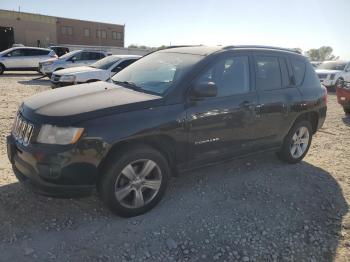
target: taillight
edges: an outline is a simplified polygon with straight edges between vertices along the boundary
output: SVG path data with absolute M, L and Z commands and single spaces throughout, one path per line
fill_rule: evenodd
M 328 95 L 327 88 L 324 87 L 324 93 L 325 91 L 323 98 L 323 99 L 326 105 L 328 101 Z

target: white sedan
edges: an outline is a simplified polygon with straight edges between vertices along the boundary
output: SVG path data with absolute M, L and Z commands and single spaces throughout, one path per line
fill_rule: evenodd
M 134 62 L 142 56 L 132 55 L 111 55 L 100 60 L 94 63 L 89 66 L 83 66 L 64 69 L 56 71 L 52 74 L 51 79 L 52 86 L 53 88 L 70 85 L 100 81 L 105 81 L 115 74 Z

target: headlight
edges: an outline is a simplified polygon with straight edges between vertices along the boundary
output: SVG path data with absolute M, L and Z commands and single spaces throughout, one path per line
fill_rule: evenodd
M 37 142 L 39 143 L 64 145 L 73 144 L 77 142 L 81 136 L 84 130 L 83 128 L 69 127 L 60 127 L 49 125 L 42 125 L 39 134 L 37 138 Z
M 52 64 L 55 62 L 53 61 L 49 61 L 47 62 L 43 62 L 42 64 L 43 66 L 47 66 Z
M 62 77 L 61 75 L 60 81 L 63 82 L 74 82 L 76 78 L 76 76 L 72 75 L 63 75 Z

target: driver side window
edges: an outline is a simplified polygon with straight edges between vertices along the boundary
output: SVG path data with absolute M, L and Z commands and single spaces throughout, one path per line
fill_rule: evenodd
M 250 89 L 249 84 L 249 61 L 247 56 L 232 56 L 228 57 L 222 58 L 217 61 L 204 72 L 197 81 L 200 82 L 211 82 L 215 83 L 218 89 L 218 95 L 219 97 L 245 93 L 249 92 Z

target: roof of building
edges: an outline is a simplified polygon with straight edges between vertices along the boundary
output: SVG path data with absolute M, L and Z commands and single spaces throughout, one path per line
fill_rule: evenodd
M 103 22 L 98 21 L 84 20 L 71 18 L 63 17 L 59 17 L 47 15 L 41 14 L 24 12 L 20 11 L 21 12 L 17 11 L 10 10 L 0 9 L 0 18 L 1 16 L 1 12 L 3 12 L 15 15 L 20 15 L 22 14 L 27 15 L 31 15 L 40 17 L 44 17 L 58 19 L 66 19 L 78 21 L 93 23 L 97 23 L 107 25 L 121 26 L 125 26 L 126 25 L 119 24 L 115 24 Z

